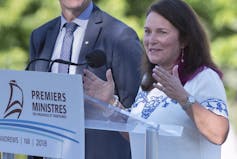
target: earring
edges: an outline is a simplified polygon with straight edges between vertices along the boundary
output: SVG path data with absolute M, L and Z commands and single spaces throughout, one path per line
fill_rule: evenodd
M 181 48 L 181 63 L 184 63 L 184 50 L 185 49 Z

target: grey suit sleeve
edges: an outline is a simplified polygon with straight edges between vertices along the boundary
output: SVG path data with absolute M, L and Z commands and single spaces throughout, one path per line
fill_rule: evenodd
M 28 60 L 29 62 L 34 59 L 37 58 L 36 55 L 35 42 L 34 44 L 35 40 L 34 33 L 33 31 L 30 36 L 30 40 L 29 55 L 29 59 Z M 31 63 L 29 66 L 29 70 L 34 70 L 34 63 Z
M 29 47 L 30 54 L 30 58 L 29 56 L 30 60 L 31 60 L 37 57 L 36 56 L 35 53 L 36 55 L 35 51 L 36 52 L 34 41 L 35 41 L 34 35 L 34 32 L 32 32 L 30 38 L 30 49 Z
M 113 51 L 113 56 L 112 69 L 115 82 L 116 92 L 119 96 L 120 100 L 125 107 L 130 107 L 134 101 L 135 98 L 140 84 L 141 79 L 140 75 L 140 71 L 141 55 L 143 50 L 140 42 L 135 32 L 131 29 L 129 28 L 125 28 L 119 38 L 115 48 Z

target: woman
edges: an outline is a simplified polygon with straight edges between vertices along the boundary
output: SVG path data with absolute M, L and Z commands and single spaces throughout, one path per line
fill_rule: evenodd
M 194 11 L 184 2 L 180 0 L 162 0 L 153 4 L 148 10 L 144 28 L 144 44 L 145 52 L 142 67 L 143 78 L 140 89 L 130 112 L 151 121 L 161 124 L 175 124 L 184 126 L 183 135 L 179 138 L 159 137 L 159 148 L 158 153 L 160 158 L 171 159 L 175 158 L 190 159 L 216 159 L 220 158 L 220 146 L 225 140 L 228 133 L 229 127 L 226 96 L 222 81 L 221 80 L 222 74 L 212 60 L 210 53 L 208 39 Z M 89 71 L 85 70 L 84 83 L 85 92 L 90 95 L 117 106 L 123 107 L 113 95 L 114 89 L 114 85 L 111 70 L 107 70 L 107 81 L 102 81 Z

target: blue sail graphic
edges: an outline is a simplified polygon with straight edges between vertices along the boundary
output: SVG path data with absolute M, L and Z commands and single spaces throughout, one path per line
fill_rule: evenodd
M 23 108 L 24 98 L 22 89 L 18 86 L 15 80 L 11 80 L 9 83 L 10 87 L 10 94 L 9 101 L 4 113 L 4 118 L 6 118 L 13 115 L 14 113 L 14 116 L 17 112 L 18 113 L 17 120 L 20 116 Z

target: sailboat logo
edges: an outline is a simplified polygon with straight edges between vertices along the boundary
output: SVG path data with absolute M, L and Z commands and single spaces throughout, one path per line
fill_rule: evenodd
M 23 92 L 20 86 L 18 86 L 17 82 L 15 80 L 11 80 L 9 83 L 10 88 L 10 92 L 9 101 L 4 113 L 4 118 L 6 118 L 10 116 L 12 117 L 14 116 L 18 119 L 20 116 L 23 109 L 24 97 Z

